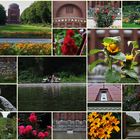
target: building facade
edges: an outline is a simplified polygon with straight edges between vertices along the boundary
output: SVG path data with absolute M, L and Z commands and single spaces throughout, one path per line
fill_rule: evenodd
M 82 1 L 54 1 L 53 4 L 53 26 L 55 27 L 59 27 L 61 28 L 66 27 L 79 27 L 77 28 L 82 27 L 86 27 L 86 2 Z

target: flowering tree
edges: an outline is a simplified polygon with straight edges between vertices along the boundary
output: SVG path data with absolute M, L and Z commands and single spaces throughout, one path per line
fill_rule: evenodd
M 138 80 L 138 76 L 135 70 L 135 66 L 137 66 L 136 57 L 140 52 L 140 50 L 138 50 L 139 46 L 137 41 L 128 41 L 128 46 L 132 45 L 132 49 L 130 53 L 131 54 L 126 54 L 126 55 L 122 52 L 121 51 L 120 47 L 121 43 L 121 39 L 118 35 L 117 37 L 107 37 L 103 39 L 103 43 L 102 43 L 104 47 L 102 50 L 98 49 L 94 49 L 90 51 L 90 55 L 94 55 L 99 52 L 104 54 L 105 58 L 104 60 L 100 59 L 97 59 L 99 60 L 93 62 L 89 67 L 89 68 L 91 71 L 94 67 L 95 66 L 100 63 L 105 63 L 108 67 L 107 71 L 105 74 L 105 76 L 106 82 L 111 83 L 119 83 L 117 82 L 126 83 L 135 83 L 139 82 Z M 118 71 L 113 68 L 113 64 L 121 65 L 119 66 L 121 67 L 120 71 Z
M 51 132 L 51 127 L 50 125 L 46 126 L 46 128 L 45 129 L 41 129 L 40 122 L 42 121 L 39 116 L 34 113 L 31 113 L 29 117 L 28 118 L 24 120 L 24 119 L 19 118 L 19 127 L 18 125 L 19 138 L 24 139 L 45 139 L 50 138 Z M 21 114 L 20 116 L 22 117 Z
M 92 112 L 93 113 L 89 113 L 88 118 L 88 137 L 91 139 L 104 139 L 115 138 L 119 138 L 121 137 L 121 133 L 119 132 L 121 132 L 120 127 L 121 129 L 120 123 L 121 125 L 120 119 L 121 117 L 119 113 L 114 114 L 110 112 L 106 113 L 102 113 Z
M 59 55 L 80 55 L 85 53 L 85 49 L 84 51 L 86 37 L 85 30 L 75 30 L 69 29 L 67 30 L 54 30 L 55 34 L 54 35 L 55 40 L 54 43 L 54 54 Z

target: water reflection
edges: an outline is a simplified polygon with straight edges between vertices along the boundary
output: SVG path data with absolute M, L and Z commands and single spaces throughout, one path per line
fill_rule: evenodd
M 86 109 L 86 85 L 84 84 L 69 84 L 55 83 L 51 83 L 49 84 L 32 84 L 34 85 L 28 84 L 24 84 L 19 85 L 19 96 L 18 94 L 19 100 L 19 110 L 22 111 L 85 111 Z

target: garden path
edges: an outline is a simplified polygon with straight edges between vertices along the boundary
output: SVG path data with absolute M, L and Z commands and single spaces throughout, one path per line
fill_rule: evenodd
M 51 43 L 51 39 L 33 39 L 19 38 L 20 39 L 14 38 L 0 38 L 0 43 L 4 43 L 2 42 L 9 43 L 21 43 L 21 42 L 25 43 L 29 42 L 36 43 Z

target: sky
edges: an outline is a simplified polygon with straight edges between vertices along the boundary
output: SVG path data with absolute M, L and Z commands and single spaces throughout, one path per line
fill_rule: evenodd
M 5 7 L 6 13 L 8 10 L 8 8 L 10 4 L 15 3 L 19 5 L 20 10 L 20 14 L 28 7 L 35 1 L 31 1 L 25 0 L 24 1 L 20 0 L 13 1 L 7 0 L 0 0 L 0 4 L 1 4 Z
M 131 113 L 127 112 L 127 114 L 135 118 L 137 122 L 140 122 L 140 113 Z

